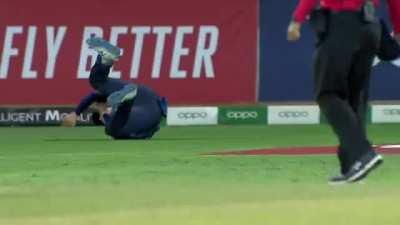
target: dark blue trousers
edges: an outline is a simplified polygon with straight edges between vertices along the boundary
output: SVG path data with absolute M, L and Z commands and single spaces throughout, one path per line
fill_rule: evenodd
M 137 96 L 131 101 L 122 103 L 114 113 L 110 115 L 105 115 L 104 119 L 106 130 L 105 128 L 106 134 L 111 136 L 116 139 L 144 139 L 152 137 L 159 129 L 159 125 L 163 115 L 160 105 L 162 102 L 160 97 L 148 87 L 142 85 L 138 85 Z M 111 66 L 105 65 L 101 63 L 101 58 L 99 55 L 95 64 L 92 68 L 89 79 L 91 86 L 101 94 L 108 96 L 114 92 L 121 90 L 126 85 L 130 83 L 119 79 L 108 78 L 110 72 Z
M 105 65 L 101 63 L 101 56 L 99 55 L 96 60 L 96 61 L 95 65 L 91 68 L 91 72 L 90 74 L 89 81 L 91 85 L 95 90 L 104 95 L 108 96 L 114 92 L 121 90 L 126 84 L 129 84 L 129 82 L 118 79 L 110 78 L 108 76 L 110 72 L 112 66 L 110 65 Z

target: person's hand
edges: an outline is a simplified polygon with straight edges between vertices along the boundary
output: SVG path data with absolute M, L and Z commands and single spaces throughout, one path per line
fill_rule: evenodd
M 287 40 L 291 42 L 298 41 L 300 39 L 301 35 L 301 24 L 297 22 L 293 21 L 289 24 L 289 25 L 287 33 Z
M 99 113 L 103 113 L 107 111 L 108 107 L 106 103 L 100 102 L 96 102 L 98 103 L 94 103 L 92 106 L 92 108 L 99 112 Z
M 105 103 L 98 102 L 98 103 L 93 104 L 92 106 L 99 114 L 100 119 L 99 117 L 99 119 L 104 123 L 105 123 L 103 118 L 104 114 L 111 114 L 111 108 Z
M 107 107 L 109 106 L 105 103 L 97 103 L 93 105 L 93 108 L 100 113 L 101 116 L 106 113 L 110 113 L 110 107 Z
M 63 118 L 62 126 L 69 127 L 74 127 L 76 126 L 77 118 L 77 114 L 74 112 L 72 112 L 70 113 Z

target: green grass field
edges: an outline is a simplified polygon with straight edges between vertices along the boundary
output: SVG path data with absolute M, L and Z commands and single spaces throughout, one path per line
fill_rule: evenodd
M 310 126 L 224 126 L 202 127 L 164 127 L 153 140 L 139 141 L 114 141 L 105 136 L 102 129 L 84 127 L 72 129 L 53 127 L 31 128 L 0 128 L 0 225 L 145 225 L 149 224 L 176 225 L 212 225 L 217 224 L 236 225 L 282 225 L 400 225 L 400 156 L 386 156 L 384 165 L 367 179 L 365 183 L 335 187 L 327 186 L 327 177 L 338 173 L 338 164 L 335 156 L 204 156 L 202 153 L 276 147 L 334 145 L 338 142 L 326 125 Z M 400 143 L 400 125 L 372 125 L 369 130 L 371 138 L 375 144 Z

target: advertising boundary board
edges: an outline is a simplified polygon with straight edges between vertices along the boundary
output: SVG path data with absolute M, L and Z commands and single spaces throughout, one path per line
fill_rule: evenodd
M 321 113 L 317 105 L 248 105 L 246 106 L 201 106 L 195 107 L 191 106 L 185 107 L 169 107 L 167 118 L 162 121 L 161 125 L 176 126 L 203 125 L 285 125 L 308 124 L 327 124 L 326 118 Z M 60 125 L 62 118 L 68 113 L 73 111 L 74 107 L 44 107 L 40 106 L 34 107 L 0 107 L 0 126 L 53 126 Z M 400 104 L 372 104 L 368 109 L 366 123 L 400 123 Z M 78 125 L 93 125 L 91 119 L 92 111 L 84 113 L 78 117 Z
M 101 37 L 122 48 L 122 56 L 113 66 L 109 76 L 148 86 L 161 95 L 167 97 L 171 104 L 232 104 L 239 102 L 254 104 L 256 100 L 258 32 L 259 0 L 206 0 L 198 1 L 176 0 L 163 1 L 155 0 L 142 1 L 138 0 L 123 1 L 118 4 L 114 2 L 92 0 L 80 1 L 76 0 L 64 1 L 45 0 L 37 1 L 15 0 L 0 1 L 0 105 L 66 105 L 75 104 L 92 90 L 88 81 L 91 66 L 95 61 L 97 53 L 89 49 L 86 40 L 91 36 Z

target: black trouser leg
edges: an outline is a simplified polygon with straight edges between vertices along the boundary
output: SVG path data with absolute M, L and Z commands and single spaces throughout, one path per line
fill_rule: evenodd
M 363 132 L 366 137 L 367 135 L 366 129 L 367 123 L 368 101 L 369 94 L 368 94 L 371 69 L 369 65 L 371 65 L 373 60 L 374 56 L 367 53 L 358 53 L 355 58 L 353 64 L 351 71 L 351 75 L 349 79 L 349 83 L 352 87 L 349 91 L 349 103 L 358 120 Z M 351 160 L 347 156 L 341 146 L 339 146 L 338 153 L 338 157 L 341 163 L 341 169 L 342 175 L 348 171 L 351 164 Z
M 318 103 L 321 109 L 327 118 L 337 136 L 338 136 L 340 142 L 341 152 L 339 155 L 342 155 L 341 163 L 346 165 L 342 165 L 344 170 L 348 169 L 358 158 L 367 152 L 371 150 L 370 144 L 364 135 L 363 128 L 358 119 L 356 115 L 352 109 L 350 105 L 346 100 L 342 99 L 337 95 L 333 93 L 328 93 L 326 94 L 322 94 L 318 99 Z
M 357 117 L 359 123 L 363 130 L 363 133 L 366 134 L 366 123 L 367 125 L 366 116 L 368 108 L 368 103 L 366 93 L 363 91 L 360 96 L 357 95 L 350 97 L 350 105 L 353 111 Z M 345 153 L 345 152 L 342 146 L 340 145 L 338 149 L 338 150 L 337 154 L 340 161 L 341 169 L 341 173 L 344 174 L 348 172 L 352 163 Z
M 340 143 L 337 154 L 340 164 L 342 174 L 346 174 L 353 162 L 348 154 L 354 147 L 352 145 L 350 140 L 354 138 L 350 131 L 346 131 L 348 120 L 358 123 L 358 120 L 348 100 L 348 87 L 347 74 L 351 67 L 352 52 L 346 49 L 341 52 L 336 52 L 336 49 L 331 47 L 331 43 L 327 41 L 323 43 L 324 44 L 316 49 L 314 73 L 317 102 L 322 112 L 326 117 L 329 123 L 337 135 Z M 339 116 L 346 118 L 345 120 L 337 118 Z
M 134 100 L 130 100 L 132 101 L 127 101 L 122 103 L 118 108 L 116 112 L 112 115 L 110 119 L 109 124 L 106 124 L 106 133 L 111 136 L 115 138 L 123 138 L 120 133 L 123 128 L 128 120 L 129 118 L 132 107 Z
M 375 55 L 369 52 L 362 51 L 355 54 L 351 70 L 351 76 L 349 77 L 350 93 L 349 100 L 350 104 L 357 116 L 359 121 L 363 128 L 365 134 L 366 134 L 367 116 L 368 107 L 369 91 L 369 85 L 371 74 L 372 67 L 371 66 L 375 57 Z
M 372 149 L 365 132 L 365 116 L 367 108 L 367 95 L 361 93 L 368 89 L 368 85 L 373 56 L 377 41 L 376 36 L 378 29 L 372 24 L 367 26 L 361 22 L 358 14 L 347 12 L 345 13 L 336 14 L 330 18 L 330 29 L 326 38 L 317 49 L 315 63 L 315 76 L 317 101 L 322 111 L 326 116 L 331 126 L 339 139 L 340 144 L 338 155 L 342 169 L 342 173 L 346 173 L 351 166 L 364 154 Z
M 117 79 L 109 78 L 108 76 L 110 72 L 111 68 L 112 65 L 106 65 L 101 63 L 101 56 L 99 55 L 96 60 L 96 64 L 92 67 L 89 79 L 89 81 L 92 87 L 100 93 L 105 95 L 107 96 L 114 92 L 115 92 L 123 88 L 128 82 Z

